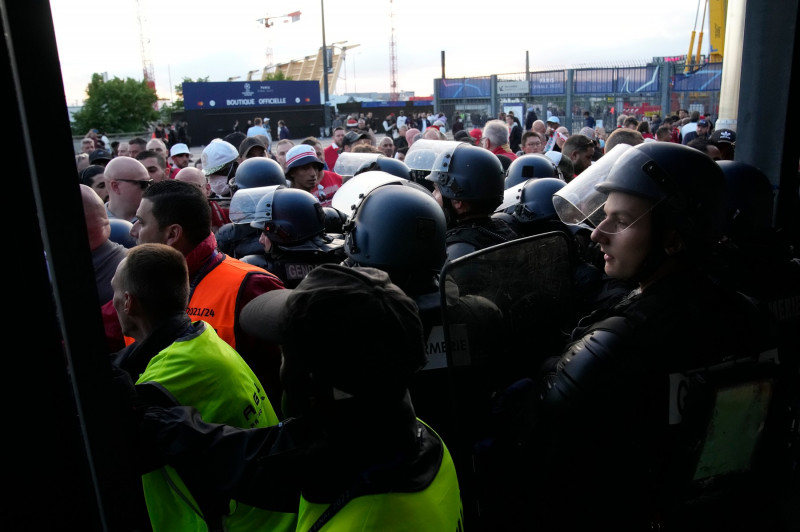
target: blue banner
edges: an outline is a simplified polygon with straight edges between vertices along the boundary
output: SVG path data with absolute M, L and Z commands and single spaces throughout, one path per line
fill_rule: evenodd
M 583 69 L 574 71 L 574 77 L 573 90 L 575 94 L 600 93 L 604 93 L 609 94 L 614 92 L 615 69 Z
M 660 66 L 648 66 L 646 67 L 617 68 L 617 77 L 616 92 L 623 93 L 660 92 Z
M 312 105 L 321 105 L 319 82 L 315 81 L 262 81 L 255 80 L 240 82 L 227 82 L 183 83 L 184 108 L 190 110 L 267 107 L 288 107 Z
M 439 79 L 439 99 L 464 98 L 486 98 L 491 96 L 490 78 L 460 78 L 456 79 Z
M 557 95 L 566 93 L 565 71 L 551 71 L 549 72 L 539 72 L 531 73 L 530 89 L 529 91 L 531 95 Z
M 721 90 L 721 80 L 722 68 L 721 63 L 706 66 L 693 73 L 687 74 L 677 74 L 672 77 L 672 90 L 676 92 L 717 91 Z

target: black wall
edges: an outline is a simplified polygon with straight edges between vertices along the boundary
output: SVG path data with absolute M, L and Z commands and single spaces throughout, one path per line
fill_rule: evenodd
M 213 138 L 221 138 L 233 131 L 234 123 L 238 120 L 238 130 L 245 134 L 248 127 L 248 120 L 252 122 L 257 117 L 268 117 L 273 140 L 278 140 L 278 120 L 284 120 L 290 131 L 291 138 L 300 139 L 310 136 L 320 137 L 320 128 L 324 126 L 323 105 L 318 106 L 309 106 L 287 107 L 278 109 L 274 107 L 255 107 L 244 109 L 194 110 L 185 110 L 181 118 L 187 121 L 192 146 L 200 146 L 207 145 Z M 173 119 L 177 118 L 176 114 Z

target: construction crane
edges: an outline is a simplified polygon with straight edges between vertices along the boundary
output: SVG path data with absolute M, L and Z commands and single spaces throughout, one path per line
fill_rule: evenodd
M 390 8 L 390 26 L 391 30 L 390 49 L 390 101 L 399 101 L 399 94 L 397 86 L 397 50 L 395 34 L 393 0 L 389 0 Z
M 140 0 L 137 0 L 137 17 L 139 29 L 141 55 L 143 70 L 143 77 L 148 87 L 149 87 L 156 93 L 156 89 L 153 65 L 149 55 L 149 39 L 145 31 Z
M 301 17 L 301 10 L 283 15 L 270 17 L 268 16 L 263 18 L 257 19 L 257 22 L 262 23 L 266 29 L 274 26 L 275 21 L 282 20 L 284 23 L 295 22 Z M 273 55 L 271 44 L 268 44 L 266 51 L 266 65 L 262 72 L 262 79 L 264 79 L 269 71 L 274 66 Z
M 709 62 L 715 63 L 722 61 L 724 49 L 725 27 L 727 12 L 727 0 L 698 0 L 695 24 L 691 34 L 689 49 L 686 59 L 684 73 L 696 71 L 700 66 L 703 37 L 703 29 L 705 25 L 706 13 L 709 13 Z M 697 32 L 698 24 L 697 24 L 701 3 L 703 4 L 703 15 L 700 24 L 699 35 Z M 696 54 L 693 58 L 694 42 L 696 36 L 698 37 Z

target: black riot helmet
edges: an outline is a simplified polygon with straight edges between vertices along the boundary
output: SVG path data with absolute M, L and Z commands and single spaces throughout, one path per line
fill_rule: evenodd
M 319 201 L 310 193 L 299 189 L 280 187 L 268 187 L 269 191 L 259 200 L 250 225 L 263 231 L 273 244 L 292 246 L 307 241 L 315 236 L 323 234 L 325 230 L 325 214 Z
M 410 169 L 406 164 L 401 161 L 382 155 L 380 155 L 373 161 L 363 163 L 355 172 L 354 175 L 369 171 L 382 171 L 406 179 L 411 179 Z
M 325 216 L 325 232 L 329 234 L 341 234 L 343 231 L 343 226 L 347 219 L 346 214 L 333 207 L 323 207 L 323 211 Z
M 440 272 L 446 257 L 446 223 L 443 210 L 429 192 L 423 187 L 411 181 L 380 185 L 368 192 L 356 207 L 345 226 L 345 252 L 349 258 L 362 266 L 369 266 L 388 271 L 419 271 Z
M 507 189 L 520 184 L 531 178 L 554 178 L 556 175 L 556 167 L 549 158 L 541 154 L 525 154 L 512 161 L 507 171 L 504 188 Z
M 594 187 L 600 193 L 622 192 L 647 199 L 654 203 L 653 217 L 665 226 L 676 229 L 690 250 L 700 251 L 703 246 L 717 242 L 721 236 L 725 220 L 726 188 L 724 175 L 719 165 L 704 153 L 689 147 L 669 142 L 656 142 L 637 145 L 623 153 L 613 165 L 604 180 Z
M 523 223 L 536 222 L 559 219 L 553 204 L 553 195 L 567 184 L 555 177 L 528 179 L 520 189 L 518 204 L 510 208 L 510 212 L 516 221 Z
M 136 244 L 136 240 L 129 234 L 133 225 L 131 222 L 123 219 L 109 218 L 109 223 L 111 229 L 109 239 L 113 242 L 120 244 L 127 248 L 133 248 Z
M 735 240 L 740 236 L 756 233 L 772 227 L 774 202 L 774 197 L 772 185 L 768 177 L 758 168 L 742 161 L 723 160 L 717 162 L 723 173 L 727 186 L 726 224 L 724 229 L 725 235 Z
M 498 206 L 503 197 L 505 173 L 497 156 L 485 149 L 459 142 L 452 148 L 439 154 L 434 164 L 431 172 L 425 179 L 437 185 L 444 198 L 467 201 L 479 201 L 484 202 L 496 199 Z
M 282 168 L 278 162 L 266 157 L 252 157 L 242 162 L 238 167 L 235 174 L 233 191 L 237 190 L 277 185 L 286 185 L 286 179 Z

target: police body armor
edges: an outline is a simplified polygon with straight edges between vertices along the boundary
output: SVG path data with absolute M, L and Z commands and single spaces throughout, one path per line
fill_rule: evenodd
M 233 223 L 229 223 L 222 226 L 218 231 L 216 235 L 218 249 L 223 252 L 235 258 L 240 259 L 248 255 L 263 253 L 264 246 L 259 242 L 261 231 L 246 224 Z
M 241 259 L 245 262 L 259 266 L 276 275 L 282 280 L 286 288 L 295 288 L 313 268 L 321 264 L 330 263 L 339 264 L 346 258 L 344 251 L 344 240 L 335 238 L 329 235 L 319 235 L 305 242 L 290 246 L 274 244 L 268 254 L 263 253 L 250 255 Z

